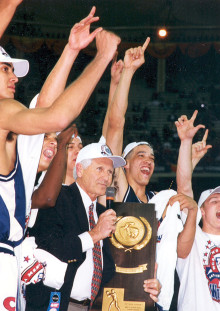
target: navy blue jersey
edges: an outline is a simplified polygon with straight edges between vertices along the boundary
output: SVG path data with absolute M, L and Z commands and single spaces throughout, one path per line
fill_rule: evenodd
M 128 187 L 128 188 L 126 192 L 124 197 L 123 202 L 128 202 L 143 203 L 136 195 L 133 189 L 129 184 Z M 152 191 L 148 191 L 146 188 L 145 192 L 148 202 L 155 194 L 156 193 Z

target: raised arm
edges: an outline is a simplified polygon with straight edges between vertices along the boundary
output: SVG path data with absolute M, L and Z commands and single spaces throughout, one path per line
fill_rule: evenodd
M 17 7 L 23 0 L 1 0 L 0 3 L 0 38 L 1 38 L 8 25 L 12 18 L 15 12 Z
M 211 146 L 209 145 L 206 146 L 206 142 L 208 131 L 206 130 L 202 141 L 195 144 L 192 151 L 192 140 L 196 133 L 200 128 L 204 128 L 204 125 L 198 125 L 194 128 L 194 122 L 196 118 L 198 111 L 195 111 L 189 121 L 186 116 L 182 116 L 175 122 L 181 143 L 179 151 L 179 155 L 177 169 L 177 187 L 178 195 L 170 199 L 171 206 L 175 201 L 179 201 L 181 210 L 185 212 L 187 215 L 186 223 L 185 223 L 183 231 L 179 234 L 177 242 L 177 253 L 179 258 L 186 258 L 190 252 L 193 244 L 196 230 L 196 224 L 197 214 L 198 208 L 196 202 L 192 200 L 193 196 L 192 183 L 192 173 L 195 166 L 199 161 L 205 154 Z
M 108 106 L 103 124 L 102 133 L 102 134 L 106 139 L 108 124 L 109 114 L 109 110 L 111 106 L 113 98 L 114 95 L 120 80 L 121 75 L 124 65 L 123 61 L 121 60 L 117 61 L 117 51 L 113 59 L 111 69 L 111 78 L 110 85 L 108 102 Z
M 64 49 L 64 50 L 55 66 L 49 75 L 44 84 L 42 88 L 38 98 L 37 107 L 47 107 L 51 105 L 65 89 L 67 80 L 71 69 L 76 58 L 81 50 L 88 46 L 93 40 L 98 32 L 103 29 L 99 27 L 90 34 L 90 27 L 92 23 L 98 21 L 100 17 L 94 17 L 96 9 L 94 6 L 89 14 L 89 15 L 78 23 L 75 24 L 71 30 L 69 37 L 68 42 Z
M 128 104 L 128 97 L 131 81 L 134 74 L 139 67 L 145 62 L 144 53 L 150 41 L 150 38 L 147 38 L 143 46 L 140 46 L 136 48 L 132 48 L 126 51 L 124 59 L 124 66 L 117 89 L 116 90 L 111 104 L 109 108 L 108 123 L 107 134 L 106 136 L 107 144 L 111 149 L 113 153 L 117 155 L 121 155 L 122 151 L 123 141 L 123 133 L 125 121 L 125 115 L 127 110 Z M 122 169 L 115 169 L 114 182 L 114 186 L 117 188 L 115 201 L 122 201 L 126 192 L 128 185 L 125 175 Z
M 114 154 L 121 155 L 122 151 L 123 139 L 123 132 L 125 121 L 125 114 L 127 110 L 128 102 L 128 97 L 131 81 L 134 74 L 139 67 L 145 62 L 144 53 L 150 41 L 150 38 L 147 38 L 143 46 L 140 46 L 136 48 L 132 48 L 126 51 L 124 59 L 124 66 L 119 83 L 114 95 L 112 103 L 109 110 L 109 119 L 107 133 L 107 143 L 111 149 Z
M 193 114 L 189 121 L 185 115 L 181 116 L 175 123 L 179 137 L 181 142 L 179 152 L 177 167 L 177 173 L 176 177 L 177 181 L 177 192 L 182 193 L 188 196 L 193 198 L 192 183 L 192 174 L 193 170 L 192 163 L 192 142 L 193 138 L 197 132 L 200 128 L 204 128 L 205 126 L 200 124 L 195 127 L 194 122 L 198 113 L 197 109 Z
M 76 129 L 75 125 L 71 125 L 66 129 L 59 134 L 57 138 L 58 141 L 57 146 L 57 152 L 48 169 L 43 180 L 38 189 L 33 192 L 32 199 L 32 208 L 35 209 L 54 207 L 58 196 L 60 192 L 64 175 L 65 173 L 67 158 L 67 145 Z
M 107 66 L 112 59 L 117 49 L 117 47 L 120 42 L 120 38 L 114 34 L 103 30 L 97 34 L 96 39 L 97 49 L 97 53 L 94 59 L 86 68 L 77 80 L 72 83 L 58 98 L 51 107 L 46 108 L 26 109 L 24 106 L 17 102 L 9 99 L 1 100 L 0 107 L 0 115 L 4 115 L 4 118 L 0 119 L 0 128 L 6 130 L 21 134 L 34 134 L 57 131 L 65 128 L 78 116 L 85 105 Z

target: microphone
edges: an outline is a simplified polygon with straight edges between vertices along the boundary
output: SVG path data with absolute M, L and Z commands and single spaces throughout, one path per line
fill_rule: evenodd
M 115 188 L 113 187 L 107 187 L 106 192 L 106 209 L 112 209 L 113 207 L 115 192 Z

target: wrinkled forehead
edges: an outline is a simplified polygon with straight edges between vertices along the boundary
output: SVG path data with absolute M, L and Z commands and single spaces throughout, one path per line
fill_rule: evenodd
M 91 159 L 93 164 L 96 166 L 98 166 L 111 167 L 113 168 L 113 163 L 112 159 L 105 157 L 101 157 L 103 158 L 97 158 Z

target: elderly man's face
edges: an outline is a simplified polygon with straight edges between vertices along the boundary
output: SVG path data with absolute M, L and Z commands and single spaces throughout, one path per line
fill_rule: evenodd
M 96 159 L 93 159 L 91 165 L 85 169 L 83 169 L 81 164 L 80 163 L 80 167 L 77 181 L 79 184 L 90 197 L 93 201 L 99 196 L 104 195 L 106 191 L 106 188 L 110 185 L 112 181 L 113 169 L 113 163 L 111 159 L 105 158 L 100 158 Z

